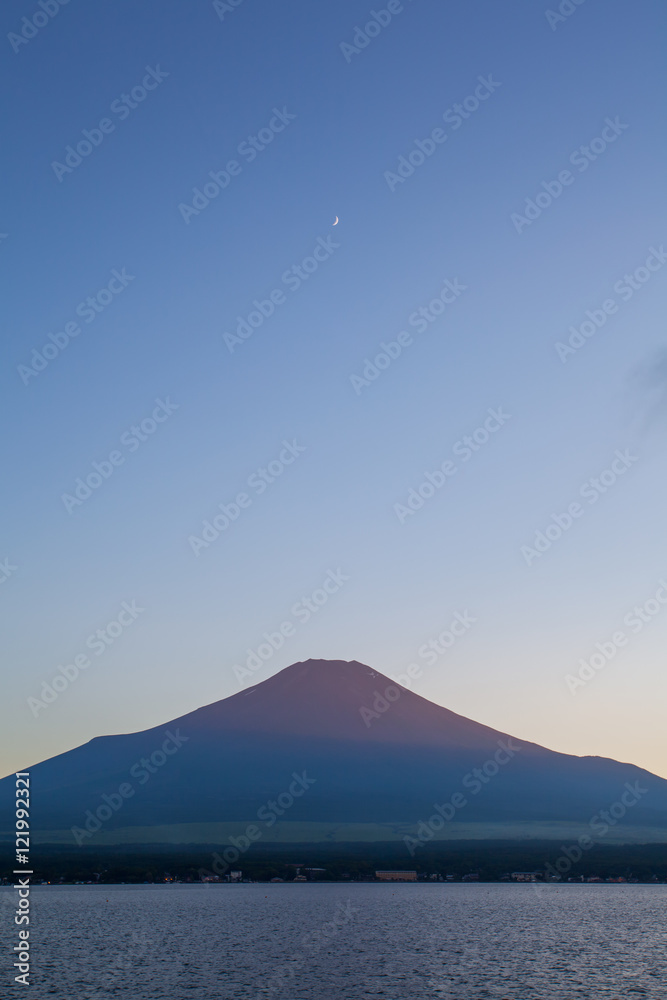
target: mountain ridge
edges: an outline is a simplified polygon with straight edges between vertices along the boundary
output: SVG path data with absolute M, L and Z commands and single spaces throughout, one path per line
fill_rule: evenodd
M 363 831 L 389 830 L 392 836 L 417 824 L 438 803 L 467 787 L 466 808 L 446 825 L 441 837 L 456 837 L 464 827 L 483 839 L 486 831 L 503 829 L 525 837 L 554 825 L 560 833 L 581 828 L 596 811 L 617 800 L 627 782 L 642 782 L 648 789 L 633 807 L 626 826 L 667 838 L 667 781 L 639 767 L 602 757 L 564 754 L 515 737 L 461 716 L 420 696 L 359 661 L 307 660 L 294 663 L 266 680 L 158 726 L 135 733 L 103 736 L 30 767 L 34 789 L 33 828 L 41 842 L 67 841 L 69 829 L 82 828 L 85 817 L 105 815 L 103 838 L 150 840 L 160 829 L 191 842 L 210 842 L 212 829 L 229 829 L 253 819 L 262 804 L 286 792 L 295 775 L 310 775 L 307 792 L 291 801 L 288 814 L 275 828 L 295 841 L 343 837 L 347 828 L 364 840 Z M 10 800 L 10 778 L 0 780 L 0 803 Z M 118 803 L 122 784 L 128 795 L 113 811 L 105 802 Z

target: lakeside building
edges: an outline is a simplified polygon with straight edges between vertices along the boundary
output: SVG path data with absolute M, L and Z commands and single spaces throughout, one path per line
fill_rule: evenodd
M 383 881 L 417 881 L 417 871 L 376 871 L 375 874 L 376 879 Z

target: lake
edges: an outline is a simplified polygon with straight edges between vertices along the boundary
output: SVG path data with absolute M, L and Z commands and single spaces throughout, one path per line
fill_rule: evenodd
M 257 884 L 34 887 L 32 894 L 33 991 L 41 997 L 86 1000 L 111 997 L 132 1000 L 340 1000 L 450 998 L 458 1000 L 554 1000 L 667 998 L 666 886 L 573 884 L 540 886 L 528 884 Z M 12 889 L 0 889 L 3 951 L 2 982 L 15 987 L 9 954 L 17 939 L 10 922 L 17 897 Z

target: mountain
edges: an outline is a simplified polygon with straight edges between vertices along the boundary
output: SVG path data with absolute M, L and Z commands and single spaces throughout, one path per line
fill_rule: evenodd
M 41 843 L 79 844 L 218 843 L 245 835 L 249 824 L 265 842 L 388 841 L 422 833 L 430 839 L 571 838 L 585 833 L 616 842 L 667 841 L 667 781 L 635 766 L 600 757 L 579 757 L 555 752 L 471 721 L 427 700 L 357 661 L 310 660 L 294 664 L 267 680 L 237 694 L 140 733 L 103 737 L 31 767 L 32 838 Z M 3 839 L 10 837 L 14 776 L 0 782 Z

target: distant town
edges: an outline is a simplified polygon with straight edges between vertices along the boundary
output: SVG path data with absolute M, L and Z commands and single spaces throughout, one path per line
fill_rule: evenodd
M 229 844 L 128 846 L 86 847 L 74 848 L 64 845 L 41 845 L 32 857 L 34 884 L 124 884 L 197 883 L 226 885 L 242 882 L 269 882 L 302 884 L 307 882 L 448 883 L 535 883 L 540 885 L 576 883 L 641 884 L 667 883 L 667 844 L 595 844 L 580 856 L 570 845 L 557 841 L 458 841 L 426 844 L 417 858 L 410 858 L 403 845 L 392 842 L 253 845 L 237 863 L 227 864 L 222 857 Z M 14 855 L 9 844 L 0 842 L 0 884 L 13 884 Z
M 552 845 L 550 853 L 553 858 L 533 867 L 500 867 L 499 849 L 492 853 L 477 846 L 458 853 L 476 855 L 479 863 L 465 865 L 460 857 L 450 856 L 450 862 L 411 869 L 389 864 L 378 866 L 357 857 L 320 858 L 318 864 L 308 859 L 290 860 L 273 857 L 247 859 L 243 868 L 216 873 L 216 853 L 192 856 L 164 852 L 159 855 L 95 855 L 59 853 L 35 862 L 34 885 L 158 884 L 193 884 L 222 885 L 244 883 L 301 883 L 324 882 L 369 883 L 535 883 L 540 885 L 577 883 L 594 884 L 667 884 L 667 858 L 663 844 L 600 850 L 598 858 L 587 858 L 585 871 L 573 865 L 562 875 L 557 872 L 558 857 Z M 13 878 L 10 865 L 0 856 L 0 885 L 13 885 Z M 505 853 L 519 853 L 519 848 L 504 847 Z
M 645 879 L 621 876 L 604 878 L 597 875 L 570 877 L 564 880 L 545 871 L 503 873 L 498 879 L 481 879 L 479 872 L 472 872 L 461 875 L 453 874 L 425 873 L 414 870 L 376 870 L 374 875 L 364 875 L 354 879 L 346 872 L 334 879 L 328 878 L 326 869 L 299 868 L 293 878 L 287 879 L 276 877 L 269 879 L 270 882 L 292 881 L 296 882 L 321 881 L 402 882 L 478 882 L 482 881 L 558 883 L 564 881 L 571 883 L 637 883 L 641 882 L 664 884 L 667 880 L 661 880 L 654 874 Z M 228 876 L 206 876 L 200 881 L 207 882 L 253 882 L 258 880 L 243 877 L 243 872 L 233 872 Z

